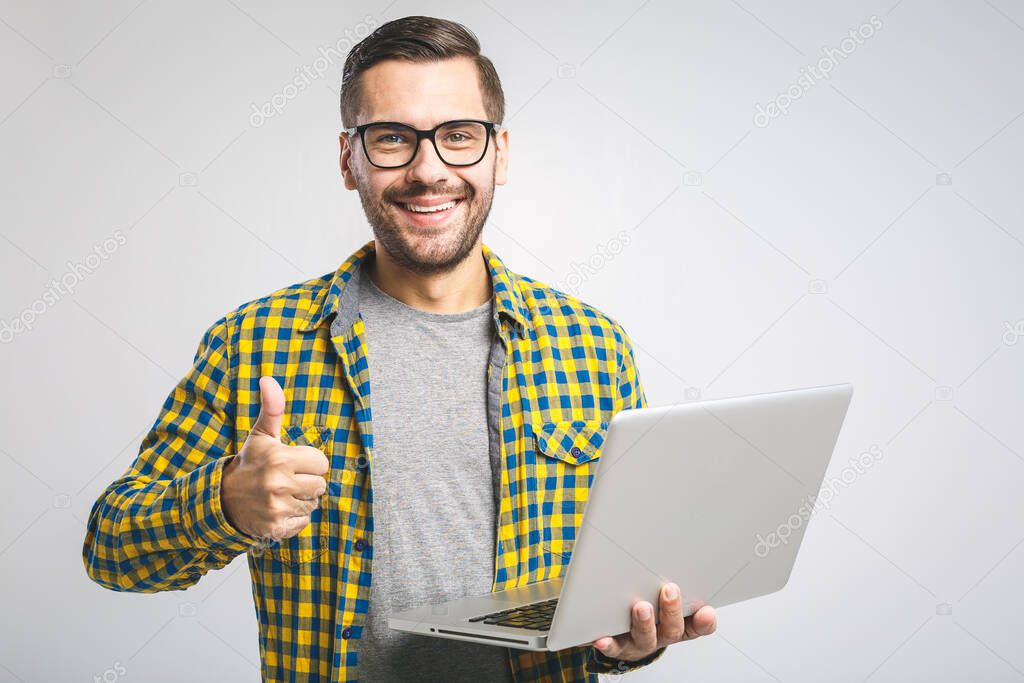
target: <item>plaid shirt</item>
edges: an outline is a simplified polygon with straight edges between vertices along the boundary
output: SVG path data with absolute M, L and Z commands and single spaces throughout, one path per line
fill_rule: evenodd
M 104 491 L 92 508 L 82 554 L 87 573 L 94 581 L 111 590 L 145 592 L 184 589 L 246 552 L 259 624 L 263 680 L 270 681 L 357 681 L 359 638 L 367 615 L 373 555 L 371 386 L 358 292 L 362 263 L 376 248 L 372 239 L 347 259 L 335 273 L 292 286 L 243 305 L 214 323 L 204 334 L 189 373 L 172 389 L 130 468 Z M 491 454 L 500 482 L 493 592 L 559 576 L 570 556 L 608 422 L 617 411 L 646 405 L 629 338 L 615 321 L 579 300 L 509 270 L 485 244 L 481 248 L 493 288 L 493 320 L 497 334 L 488 371 Z M 329 458 L 328 487 L 308 526 L 295 536 L 267 546 L 230 526 L 219 503 L 223 465 L 241 448 L 260 411 L 258 379 L 269 374 L 280 382 L 287 400 L 281 436 L 284 444 L 320 447 Z M 597 681 L 598 672 L 621 673 L 657 659 L 665 649 L 639 663 L 608 661 L 588 644 L 551 653 L 509 649 L 509 663 L 517 681 Z

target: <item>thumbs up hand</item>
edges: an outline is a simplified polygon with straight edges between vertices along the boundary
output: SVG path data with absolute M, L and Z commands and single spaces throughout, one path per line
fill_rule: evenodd
M 289 446 L 281 443 L 280 436 L 286 397 L 274 377 L 264 376 L 259 381 L 261 406 L 259 416 L 238 454 L 225 466 L 221 483 L 221 506 L 230 524 L 240 531 L 256 538 L 271 538 L 277 540 L 294 536 L 310 523 L 310 513 L 319 506 L 319 500 L 328 486 L 324 476 L 329 470 L 328 458 L 320 449 L 309 446 Z

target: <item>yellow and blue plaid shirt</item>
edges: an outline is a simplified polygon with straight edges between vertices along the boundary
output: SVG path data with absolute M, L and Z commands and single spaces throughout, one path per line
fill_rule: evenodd
M 286 288 L 243 305 L 214 323 L 204 334 L 189 373 L 172 389 L 130 468 L 104 491 L 92 508 L 82 554 L 87 573 L 94 581 L 111 590 L 145 592 L 186 589 L 211 570 L 218 569 L 246 552 L 259 624 L 263 680 L 269 681 L 354 681 L 359 677 L 358 644 L 368 609 L 373 553 L 371 384 L 358 293 L 362 263 L 374 253 L 372 239 L 348 258 L 336 272 Z M 559 576 L 571 554 L 608 422 L 617 411 L 646 405 L 629 338 L 616 322 L 585 303 L 533 279 L 510 271 L 489 247 L 481 245 L 493 289 L 493 320 L 497 334 L 488 370 L 490 441 L 501 466 L 493 592 Z M 286 405 L 281 437 L 285 444 L 318 446 L 329 458 L 328 488 L 309 525 L 296 536 L 266 545 L 231 527 L 220 505 L 220 485 L 224 464 L 241 448 L 260 411 L 258 379 L 265 374 L 275 377 L 284 389 Z M 598 673 L 622 673 L 659 658 L 664 648 L 643 663 L 610 662 L 588 644 L 551 653 L 509 649 L 510 666 L 517 681 L 596 683 Z

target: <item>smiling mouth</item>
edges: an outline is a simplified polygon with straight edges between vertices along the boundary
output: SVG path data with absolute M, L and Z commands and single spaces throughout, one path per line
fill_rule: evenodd
M 460 197 L 441 202 L 434 200 L 426 200 L 422 203 L 402 202 L 391 202 L 396 206 L 403 210 L 403 212 L 412 217 L 417 221 L 427 221 L 432 225 L 440 221 L 457 209 L 457 207 L 465 201 L 465 197 Z
M 430 205 L 425 205 L 399 202 L 398 204 L 403 208 L 414 213 L 422 213 L 427 214 L 445 211 L 455 207 L 463 199 L 459 198 L 448 201 L 440 204 Z

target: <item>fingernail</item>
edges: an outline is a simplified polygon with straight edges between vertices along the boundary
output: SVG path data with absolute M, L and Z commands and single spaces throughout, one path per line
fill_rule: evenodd
M 664 595 L 665 599 L 670 600 L 674 600 L 677 596 L 677 592 L 675 588 L 671 585 L 670 585 L 665 588 Z
M 642 605 L 638 611 L 638 616 L 642 619 L 646 619 L 650 618 L 651 614 L 651 609 L 646 605 Z

